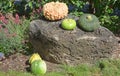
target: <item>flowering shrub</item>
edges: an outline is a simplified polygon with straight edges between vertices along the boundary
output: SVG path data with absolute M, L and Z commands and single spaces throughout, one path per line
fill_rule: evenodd
M 6 54 L 7 55 L 12 54 L 10 53 L 20 52 L 28 48 L 27 45 L 26 43 L 25 45 L 26 40 L 25 40 L 27 37 L 26 32 L 29 25 L 29 20 L 23 19 L 22 20 L 20 19 L 18 14 L 15 15 L 15 19 L 12 15 L 7 15 L 5 16 L 1 14 L 0 15 L 0 52 L 2 52 Z

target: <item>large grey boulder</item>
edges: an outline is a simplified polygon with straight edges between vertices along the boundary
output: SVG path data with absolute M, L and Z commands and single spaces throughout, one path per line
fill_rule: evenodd
M 97 30 L 93 32 L 86 32 L 82 30 L 78 27 L 76 29 L 69 31 L 65 30 L 60 27 L 61 21 L 62 20 L 53 22 L 42 19 L 38 19 L 40 20 L 35 20 L 31 22 L 29 30 L 30 37 L 30 41 L 32 44 L 36 52 L 40 52 L 39 53 L 43 59 L 50 61 L 50 62 L 59 63 L 75 64 L 86 63 L 92 63 L 96 61 L 97 60 L 105 58 L 112 58 L 114 51 L 114 50 L 118 44 L 118 42 L 116 38 L 113 33 L 104 27 L 101 27 Z M 69 16 L 67 17 L 73 18 L 77 20 L 78 20 L 78 17 Z

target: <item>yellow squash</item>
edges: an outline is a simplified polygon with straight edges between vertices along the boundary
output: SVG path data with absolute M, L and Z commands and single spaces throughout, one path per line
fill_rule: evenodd
M 29 60 L 30 65 L 33 61 L 37 60 L 41 60 L 41 58 L 39 54 L 38 53 L 34 53 L 34 55 L 33 53 Z

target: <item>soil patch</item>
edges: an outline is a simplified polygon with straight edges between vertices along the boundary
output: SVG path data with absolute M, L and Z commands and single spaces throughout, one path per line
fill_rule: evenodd
M 6 72 L 10 70 L 12 70 L 17 71 L 15 70 L 20 71 L 25 71 L 30 72 L 30 64 L 28 62 L 30 56 L 25 55 L 20 53 L 15 53 L 17 54 L 14 54 L 6 58 L 0 62 L 0 71 L 2 71 Z M 48 67 L 47 70 L 48 72 L 53 71 L 57 71 L 59 67 L 59 64 L 49 63 L 51 62 L 46 61 L 47 67 Z

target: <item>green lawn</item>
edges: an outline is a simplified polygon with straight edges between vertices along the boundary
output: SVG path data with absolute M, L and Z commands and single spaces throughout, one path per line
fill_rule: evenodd
M 58 72 L 48 72 L 43 76 L 120 76 L 120 60 L 103 60 L 98 62 L 94 65 L 92 65 L 84 64 L 72 67 L 66 65 L 62 65 L 61 68 L 64 69 Z M 6 73 L 2 72 L 0 72 L 0 76 L 36 76 L 34 75 L 30 72 L 20 72 L 14 71 L 10 71 Z M 40 76 L 42 75 L 37 75 Z

